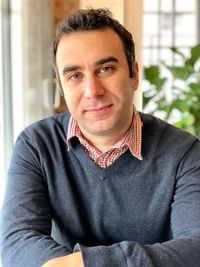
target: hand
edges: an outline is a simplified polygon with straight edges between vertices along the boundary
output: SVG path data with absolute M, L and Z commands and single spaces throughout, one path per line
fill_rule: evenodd
M 55 258 L 50 260 L 43 265 L 41 266 L 44 267 L 84 267 L 84 265 L 82 257 L 81 252 L 76 252 L 71 254 L 70 254 L 66 256 L 60 257 Z

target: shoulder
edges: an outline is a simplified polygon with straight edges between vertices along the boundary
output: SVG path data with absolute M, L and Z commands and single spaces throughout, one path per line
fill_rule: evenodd
M 140 113 L 141 119 L 143 123 L 142 135 L 144 147 L 153 147 L 163 152 L 164 151 L 173 151 L 175 154 L 175 151 L 182 151 L 182 154 L 183 153 L 190 149 L 194 144 L 200 147 L 200 143 L 198 138 L 191 134 L 164 121 L 152 115 L 143 113 Z
M 66 144 L 66 138 L 68 123 L 70 117 L 70 113 L 61 113 L 43 119 L 33 123 L 25 128 L 20 134 L 17 139 L 14 146 L 13 155 L 13 159 L 17 161 L 21 158 L 25 158 L 31 160 L 31 161 L 35 160 L 38 162 L 42 162 L 45 158 L 48 159 L 55 156 L 56 152 L 58 155 L 62 149 L 67 151 Z
M 66 112 L 64 113 L 60 113 L 43 119 L 33 123 L 28 126 L 22 131 L 18 137 L 17 141 L 22 140 L 29 142 L 33 144 L 42 143 L 40 142 L 45 143 L 47 144 L 58 139 L 62 140 L 66 140 L 66 135 L 68 126 L 68 122 L 70 117 L 70 113 Z
M 65 113 L 61 113 L 54 115 L 48 117 L 40 120 L 31 124 L 24 129 L 23 132 L 24 133 L 29 134 L 38 133 L 38 134 L 43 132 L 45 131 L 46 135 L 48 132 L 52 132 L 55 131 L 59 129 L 64 131 L 65 133 L 66 131 L 68 126 L 68 122 L 70 117 L 70 113 L 66 112 Z

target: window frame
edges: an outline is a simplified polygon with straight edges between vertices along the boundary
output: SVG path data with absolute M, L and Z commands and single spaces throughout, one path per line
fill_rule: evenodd
M 168 12 L 162 11 L 162 1 L 165 1 L 163 0 L 158 0 L 157 3 L 157 8 L 154 10 L 149 10 L 145 9 L 145 1 L 144 4 L 144 9 L 143 13 L 145 19 L 145 15 L 153 15 L 157 17 L 157 33 L 154 34 L 155 38 L 156 41 L 151 42 L 152 44 L 147 45 L 143 42 L 143 51 L 150 51 L 148 52 L 144 52 L 144 55 L 149 55 L 143 58 L 143 62 L 144 66 L 147 66 L 155 64 L 160 64 L 162 60 L 161 53 L 163 48 L 164 49 L 168 49 L 171 47 L 177 47 L 178 49 L 189 50 L 189 48 L 194 45 L 189 46 L 184 43 L 182 44 L 184 45 L 177 45 L 176 42 L 176 27 L 175 29 L 176 18 L 180 15 L 190 15 L 194 14 L 196 18 L 195 17 L 196 23 L 196 34 L 195 39 L 196 37 L 195 43 L 199 43 L 200 41 L 200 31 L 198 30 L 200 27 L 200 0 L 196 0 L 196 12 L 188 11 L 180 11 L 176 9 L 176 1 L 178 0 L 172 0 L 172 7 L 171 12 Z M 161 23 L 159 23 L 161 16 L 166 13 L 167 14 L 168 13 L 171 17 L 171 24 L 170 31 L 171 39 L 169 38 L 170 42 L 171 40 L 171 45 L 162 45 L 161 40 L 164 36 L 162 33 Z M 175 65 L 176 61 L 175 54 L 171 53 L 171 65 Z M 152 59 L 152 55 L 151 50 L 153 51 L 156 50 L 156 54 L 155 59 Z M 145 32 L 144 30 L 144 34 L 145 36 Z

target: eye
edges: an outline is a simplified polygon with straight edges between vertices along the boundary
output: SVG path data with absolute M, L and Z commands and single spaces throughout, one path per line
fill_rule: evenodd
M 101 68 L 98 72 L 99 74 L 103 73 L 101 74 L 109 72 L 113 70 L 113 67 L 109 66 L 105 66 Z
M 68 80 L 78 80 L 82 78 L 82 77 L 81 73 L 76 73 L 72 74 L 68 76 Z

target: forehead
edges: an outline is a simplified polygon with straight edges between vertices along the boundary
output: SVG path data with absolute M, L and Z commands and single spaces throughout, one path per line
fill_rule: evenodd
M 100 57 L 109 56 L 116 56 L 116 55 L 124 57 L 125 55 L 123 44 L 120 38 L 117 33 L 111 29 L 107 28 L 106 29 L 89 31 L 73 32 L 62 36 L 58 45 L 57 54 L 56 56 L 57 64 L 64 56 L 67 60 L 73 57 L 77 59 L 84 58 Z

